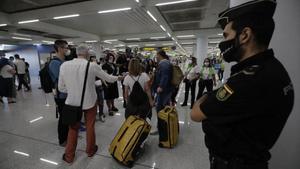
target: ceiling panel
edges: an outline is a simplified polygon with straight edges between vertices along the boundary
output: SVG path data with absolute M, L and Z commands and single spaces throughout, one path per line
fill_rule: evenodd
M 11 14 L 14 13 L 32 10 L 46 8 L 50 7 L 63 5 L 81 2 L 87 1 L 91 1 L 89 0 L 1 0 L 0 11 Z

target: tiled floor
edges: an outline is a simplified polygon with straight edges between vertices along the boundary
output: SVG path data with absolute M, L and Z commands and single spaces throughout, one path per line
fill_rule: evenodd
M 127 168 L 120 165 L 112 158 L 108 152 L 108 147 L 112 139 L 124 120 L 124 111 L 121 98 L 116 101 L 116 104 L 119 109 L 119 114 L 112 117 L 107 116 L 105 124 L 97 120 L 96 125 L 96 141 L 100 148 L 96 155 L 92 158 L 88 158 L 85 152 L 85 132 L 81 132 L 77 149 L 75 161 L 71 166 L 61 160 L 61 157 L 64 152 L 64 148 L 59 146 L 57 142 L 57 120 L 55 117 L 55 108 L 52 96 L 50 95 L 45 96 L 42 91 L 37 89 L 38 85 L 33 85 L 33 92 L 19 92 L 17 103 L 12 105 L 0 104 L 0 169 L 7 169 L 63 169 L 120 169 Z M 182 107 L 178 105 L 177 108 L 180 120 L 180 135 L 178 145 L 173 149 L 162 149 L 158 147 L 158 136 L 149 136 L 146 145 L 144 154 L 135 164 L 133 168 L 138 169 L 156 168 L 161 169 L 208 169 L 209 165 L 207 149 L 204 144 L 204 135 L 202 131 L 200 123 L 191 122 L 189 115 L 190 110 L 189 107 Z M 183 86 L 180 92 L 178 103 L 183 101 Z M 156 122 L 156 114 L 155 112 L 151 123 L 155 126 Z M 46 97 L 47 99 L 50 106 L 46 106 Z

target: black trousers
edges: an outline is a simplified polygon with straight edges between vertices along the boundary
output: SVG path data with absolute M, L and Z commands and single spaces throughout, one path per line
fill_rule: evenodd
M 189 95 L 189 91 L 191 88 L 191 106 L 193 106 L 195 99 L 195 94 L 196 84 L 197 80 L 191 80 L 193 81 L 189 81 L 185 82 L 185 93 L 184 102 L 183 104 L 187 103 Z
M 68 125 L 64 125 L 62 121 L 61 114 L 63 108 L 65 104 L 65 100 L 67 99 L 61 99 L 55 98 L 56 106 L 57 106 L 57 110 L 59 114 L 58 126 L 57 130 L 58 132 L 58 136 L 59 144 L 61 144 L 67 141 L 68 134 L 69 128 L 69 126 Z
M 175 87 L 175 89 L 172 94 L 171 99 L 172 103 L 175 103 L 176 101 L 176 97 L 178 93 L 179 89 L 179 85 L 178 87 Z
M 224 71 L 220 69 L 219 70 L 218 72 L 219 80 L 222 80 L 223 78 Z
M 19 80 L 18 90 L 21 90 L 22 89 L 22 85 L 24 85 L 29 91 L 30 89 L 30 88 L 25 80 L 25 74 L 18 74 L 18 82 Z
M 204 89 L 206 88 L 207 92 L 212 92 L 213 88 L 213 80 L 211 79 L 209 80 L 199 80 L 198 86 L 199 88 L 197 96 L 197 101 L 200 97 L 201 99 L 201 97 L 203 94 Z

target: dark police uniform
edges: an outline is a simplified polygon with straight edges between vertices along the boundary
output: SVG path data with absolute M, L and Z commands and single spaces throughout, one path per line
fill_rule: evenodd
M 268 161 L 271 156 L 269 151 L 275 143 L 281 132 L 293 107 L 294 99 L 294 95 L 293 86 L 287 72 L 283 66 L 274 56 L 273 50 L 271 49 L 257 54 L 235 65 L 231 69 L 231 76 L 223 86 L 209 94 L 206 100 L 199 106 L 208 119 L 203 121 L 202 125 L 205 136 L 205 143 L 209 150 L 212 169 L 268 169 Z

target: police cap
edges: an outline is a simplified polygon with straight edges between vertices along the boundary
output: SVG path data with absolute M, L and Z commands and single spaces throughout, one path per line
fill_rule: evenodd
M 254 16 L 260 18 L 270 19 L 273 17 L 277 3 L 276 4 L 276 0 L 253 0 L 255 1 L 250 1 L 228 9 L 224 11 L 219 14 L 219 18 L 218 22 L 222 28 L 223 29 L 224 29 L 226 25 L 230 22 L 235 20 L 238 17 L 242 17 L 248 15 Z

